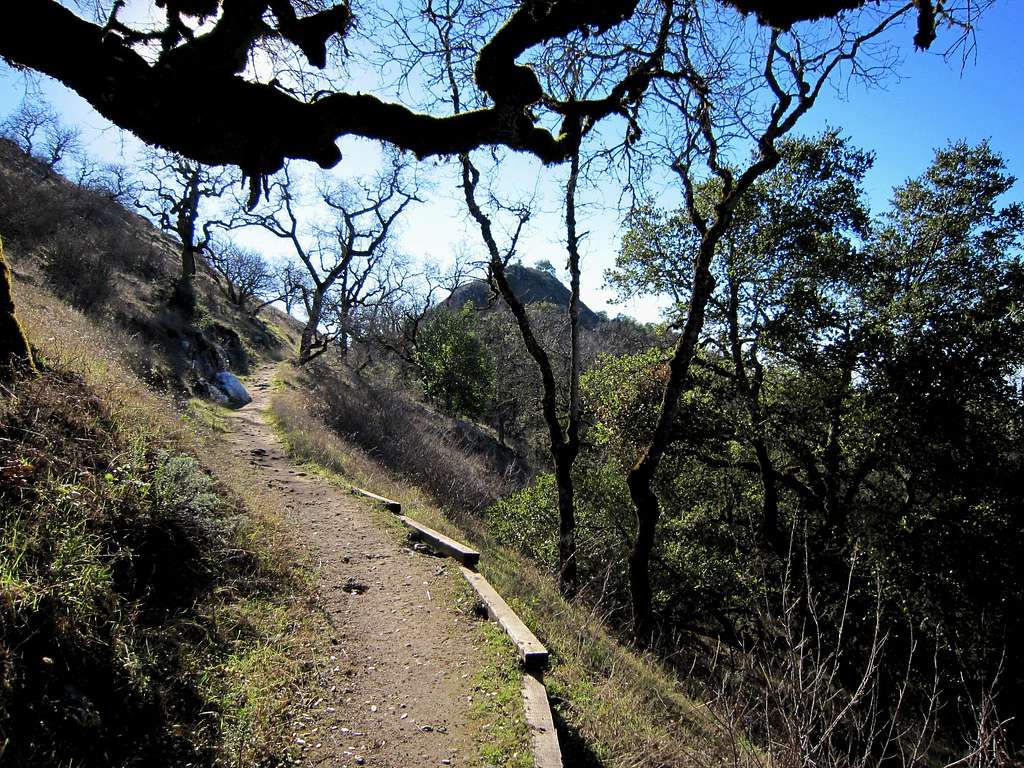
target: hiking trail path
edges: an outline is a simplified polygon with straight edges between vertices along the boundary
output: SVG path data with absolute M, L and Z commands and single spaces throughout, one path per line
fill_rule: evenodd
M 302 765 L 344 768 L 363 765 L 385 768 L 475 764 L 482 721 L 470 715 L 474 700 L 486 693 L 474 690 L 473 676 L 482 663 L 481 636 L 468 617 L 452 607 L 451 595 L 459 579 L 457 563 L 410 550 L 386 525 L 383 512 L 324 479 L 299 469 L 288 456 L 268 423 L 273 366 L 260 369 L 246 382 L 254 401 L 231 415 L 226 441 L 234 453 L 250 462 L 253 483 L 262 487 L 299 545 L 308 554 L 317 571 L 317 598 L 334 628 L 329 685 L 313 715 L 291 723 L 296 744 L 302 749 Z

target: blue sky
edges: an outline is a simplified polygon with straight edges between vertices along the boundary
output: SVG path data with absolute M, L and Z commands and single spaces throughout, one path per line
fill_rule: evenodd
M 867 90 L 858 85 L 831 89 L 799 125 L 798 132 L 815 133 L 829 126 L 838 127 L 857 145 L 874 151 L 878 157 L 866 184 L 874 210 L 882 210 L 893 186 L 925 170 L 935 149 L 960 138 L 973 143 L 988 138 L 994 149 L 1005 157 L 1011 173 L 1024 178 L 1024 100 L 1021 95 L 1024 65 L 1018 36 L 1024 27 L 1024 0 L 999 0 L 982 20 L 977 31 L 977 49 L 964 64 L 958 55 L 946 60 L 938 53 L 912 51 L 909 28 L 896 31 L 903 61 L 883 87 Z M 477 248 L 478 236 L 462 210 L 454 172 L 442 166 L 427 167 L 424 174 L 434 180 L 430 203 L 412 212 L 401 230 L 400 245 L 412 255 L 444 264 L 461 244 Z M 619 237 L 614 189 L 595 190 L 589 195 L 593 203 L 583 213 L 582 229 L 591 232 L 584 244 L 583 299 L 593 309 L 627 313 L 647 321 L 657 320 L 659 303 L 649 299 L 622 305 L 610 305 L 611 294 L 603 288 L 603 271 L 613 263 Z M 509 163 L 502 172 L 503 181 L 523 195 L 538 194 L 537 203 L 542 210 L 525 234 L 521 255 L 526 264 L 542 259 L 564 264 L 558 192 L 550 177 L 562 178 L 562 169 L 545 169 L 529 159 L 519 158 Z M 42 91 L 66 121 L 81 128 L 90 153 L 101 160 L 117 161 L 131 154 L 131 144 L 77 96 L 55 82 L 42 79 Z M 370 171 L 379 152 L 367 141 L 345 140 L 342 145 L 346 158 L 334 173 L 339 176 Z M 0 116 L 15 108 L 24 94 L 21 78 L 0 66 Z M 277 258 L 285 254 L 278 242 L 250 233 L 241 238 Z M 1024 181 L 1012 195 L 1024 201 Z
M 877 152 L 876 164 L 869 177 L 869 193 L 876 208 L 887 202 L 892 186 L 920 173 L 929 164 L 934 150 L 952 140 L 964 139 L 971 143 L 990 138 L 993 148 L 1003 156 L 1014 175 L 1024 178 L 1024 100 L 1021 87 L 1024 80 L 1024 56 L 1021 51 L 1020 33 L 1024 28 L 1024 0 L 1001 0 L 982 18 L 977 33 L 977 49 L 964 65 L 958 55 L 947 61 L 938 53 L 913 51 L 910 46 L 903 46 L 903 61 L 884 90 L 852 87 L 848 94 L 828 93 L 802 123 L 804 132 L 814 132 L 827 125 L 838 126 L 859 145 Z M 900 34 L 910 37 L 905 29 Z

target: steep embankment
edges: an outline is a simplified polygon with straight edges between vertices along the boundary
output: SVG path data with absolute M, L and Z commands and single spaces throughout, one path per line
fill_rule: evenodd
M 175 284 L 179 275 L 180 244 L 116 202 L 103 190 L 84 188 L 51 171 L 7 141 L 0 138 L 0 236 L 17 281 L 35 286 L 77 309 L 116 340 L 122 358 L 135 374 L 155 387 L 188 396 L 207 396 L 215 374 L 226 369 L 242 376 L 263 360 L 284 360 L 297 341 L 301 323 L 269 306 L 256 317 L 227 300 L 224 280 L 200 258 L 194 281 L 195 307 L 183 306 L 175 300 Z
M 293 566 L 299 556 L 277 514 L 249 486 L 243 466 L 227 461 L 213 475 L 204 460 L 217 450 L 216 441 L 177 414 L 173 400 L 154 393 L 131 375 L 110 335 L 50 295 L 19 283 L 14 290 L 30 338 L 34 340 L 41 374 L 0 389 L 0 764 L 17 766 L 206 765 L 277 765 L 300 756 L 288 724 L 317 710 L 317 692 L 329 680 L 320 649 L 328 622 L 311 605 L 303 572 Z

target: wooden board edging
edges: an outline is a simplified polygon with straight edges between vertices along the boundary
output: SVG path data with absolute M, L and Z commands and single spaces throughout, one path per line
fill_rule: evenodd
M 464 567 L 460 569 L 464 577 L 477 593 L 485 605 L 489 616 L 503 628 L 518 649 L 524 666 L 528 669 L 541 669 L 548 663 L 548 651 L 484 577 L 480 574 Z
M 465 566 L 475 566 L 479 561 L 480 553 L 406 516 L 400 516 L 401 523 L 410 529 L 414 536 L 425 541 L 431 547 L 450 556 L 459 561 Z
M 378 495 L 360 488 L 352 486 L 351 493 L 369 498 L 382 504 L 390 511 L 396 514 L 401 514 L 401 503 Z
M 535 768 L 559 768 L 563 766 L 557 732 L 555 728 L 549 702 L 543 682 L 531 672 L 524 672 L 522 693 L 524 701 L 524 713 L 530 731 L 533 748 Z

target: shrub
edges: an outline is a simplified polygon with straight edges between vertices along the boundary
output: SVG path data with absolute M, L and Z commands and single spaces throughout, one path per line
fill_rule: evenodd
M 537 476 L 531 485 L 502 499 L 489 509 L 486 516 L 488 527 L 498 542 L 519 551 L 552 570 L 558 563 L 558 533 L 557 489 L 554 474 L 544 473 Z
M 605 610 L 613 613 L 623 610 L 628 603 L 627 559 L 630 543 L 628 534 L 631 510 L 628 493 L 620 472 L 611 464 L 578 467 L 574 478 L 576 487 L 577 561 L 582 583 Z M 558 526 L 557 488 L 553 474 L 543 473 L 536 476 L 530 486 L 503 498 L 487 510 L 485 517 L 488 528 L 498 542 L 534 560 L 550 573 L 556 573 L 558 561 Z
M 72 233 L 60 234 L 40 250 L 43 271 L 53 291 L 77 308 L 85 311 L 96 312 L 103 308 L 115 294 L 114 282 L 116 273 L 113 252 L 108 243 L 99 243 L 88 237 Z
M 440 311 L 425 324 L 418 337 L 416 349 L 416 360 L 425 394 L 444 408 L 447 413 L 459 413 L 475 419 L 482 415 L 493 396 L 495 380 L 494 366 L 482 341 L 472 328 L 477 320 L 470 304 L 458 312 Z

